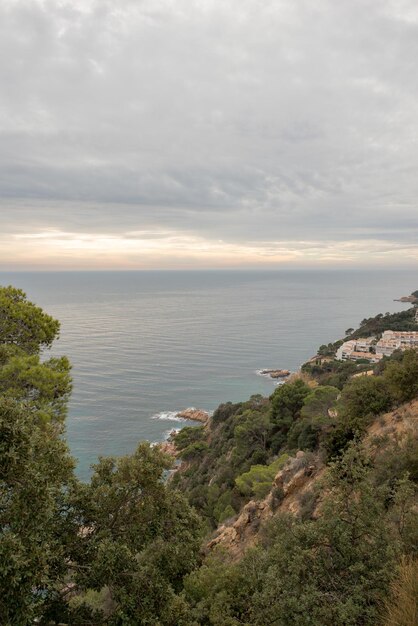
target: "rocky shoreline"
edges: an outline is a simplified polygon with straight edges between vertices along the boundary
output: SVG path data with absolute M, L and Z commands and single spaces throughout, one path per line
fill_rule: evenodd
M 204 424 L 208 421 L 209 417 L 209 413 L 201 409 L 197 409 L 193 407 L 192 408 L 188 408 L 178 412 L 177 417 L 193 421 L 196 421 Z
M 210 416 L 208 412 L 202 409 L 199 409 L 192 407 L 180 411 L 175 414 L 176 418 L 198 422 L 204 425 L 208 423 Z M 173 429 L 170 433 L 167 440 L 157 444 L 161 451 L 174 458 L 177 458 L 178 451 L 175 444 L 175 438 L 179 430 Z
M 262 369 L 264 370 L 260 370 L 259 374 L 263 376 L 268 376 L 273 379 L 277 379 L 286 378 L 292 373 L 288 370 L 284 369 Z

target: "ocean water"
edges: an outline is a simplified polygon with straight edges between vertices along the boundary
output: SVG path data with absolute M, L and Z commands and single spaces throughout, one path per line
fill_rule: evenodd
M 78 475 L 84 479 L 88 477 L 90 464 L 100 455 L 120 455 L 133 451 L 139 440 L 162 441 L 173 428 L 181 426 L 172 412 L 191 406 L 213 411 L 220 402 L 245 400 L 253 393 L 271 394 L 275 387 L 274 381 L 256 374 L 262 368 L 285 368 L 294 370 L 315 353 L 317 347 L 343 336 L 346 328 L 357 326 L 361 319 L 381 312 L 402 310 L 407 306 L 394 302 L 394 298 L 408 294 L 418 287 L 418 277 L 415 271 L 313 271 L 185 271 L 91 272 L 0 272 L 0 284 L 12 284 L 25 290 L 30 298 L 61 321 L 61 335 L 52 353 L 68 355 L 73 365 L 74 390 L 70 404 L 67 432 L 72 452 L 78 460 Z

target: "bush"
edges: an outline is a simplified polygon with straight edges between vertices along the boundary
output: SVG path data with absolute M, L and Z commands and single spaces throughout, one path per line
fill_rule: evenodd
M 226 402 L 228 403 L 220 404 L 213 414 L 212 419 L 215 424 L 218 423 L 223 422 L 227 420 L 241 409 L 242 403 L 233 404 L 232 402 Z
M 209 446 L 207 442 L 202 441 L 198 441 L 191 444 L 181 452 L 181 457 L 185 460 L 189 460 L 194 459 L 201 456 L 208 450 Z
M 192 444 L 196 442 L 201 441 L 205 438 L 205 432 L 203 426 L 186 426 L 176 433 L 175 438 L 175 442 L 176 448 L 180 451 L 186 448 Z
M 398 361 L 389 362 L 384 372 L 383 377 L 393 397 L 399 402 L 403 402 L 408 401 L 418 396 L 418 352 L 414 350 L 406 350 L 402 356 L 402 360 Z
M 283 454 L 269 465 L 253 465 L 250 470 L 235 479 L 235 482 L 240 492 L 247 497 L 255 495 L 257 499 L 261 499 L 265 497 L 272 487 L 272 482 L 276 474 L 283 466 L 288 458 L 288 454 Z
M 338 406 L 338 413 L 350 426 L 354 426 L 361 430 L 368 426 L 371 419 L 375 416 L 389 410 L 393 404 L 393 397 L 389 391 L 387 383 L 382 377 L 368 376 L 362 376 L 351 381 L 344 387 Z

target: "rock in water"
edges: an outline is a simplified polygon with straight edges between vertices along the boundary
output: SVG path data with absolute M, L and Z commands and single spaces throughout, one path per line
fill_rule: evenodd
M 209 414 L 205 411 L 201 409 L 192 408 L 188 408 L 177 413 L 177 417 L 181 417 L 181 418 L 199 422 L 203 423 L 207 422 L 209 418 Z
M 285 369 L 265 369 L 267 370 L 262 370 L 261 373 L 263 375 L 267 375 L 274 379 L 287 377 L 290 375 L 290 371 Z

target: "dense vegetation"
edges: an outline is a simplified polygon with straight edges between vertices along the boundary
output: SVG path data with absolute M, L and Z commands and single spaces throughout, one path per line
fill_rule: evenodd
M 0 623 L 5 626 L 34 624 L 201 626 L 294 626 L 413 626 L 416 622 L 418 444 L 411 436 L 364 443 L 369 429 L 382 414 L 418 397 L 418 352 L 399 353 L 375 366 L 374 376 L 352 376 L 363 369 L 355 364 L 311 363 L 303 373 L 277 388 L 269 399 L 254 395 L 246 402 L 220 404 L 207 426 L 184 428 L 174 439 L 183 464 L 167 484 L 165 477 L 171 462 L 160 450 L 142 442 L 134 454 L 120 459 L 102 458 L 94 467 L 90 483 L 80 483 L 74 476 L 74 463 L 65 444 L 66 405 L 71 389 L 70 366 L 66 358 L 46 358 L 45 352 L 59 333 L 59 324 L 31 303 L 20 290 L 0 287 L 0 530 Z M 269 494 L 275 515 L 258 530 L 259 542 L 238 560 L 221 550 L 206 553 L 207 536 L 221 523 L 235 517 L 250 499 L 261 500 Z M 299 449 L 323 468 L 322 479 L 304 496 L 297 516 L 280 510 L 283 493 L 272 482 Z
M 171 600 L 181 588 L 183 577 L 195 567 L 200 540 L 200 521 L 181 494 L 167 488 L 162 477 L 171 464 L 170 460 L 147 443 L 140 444 L 134 455 L 120 459 L 102 458 L 96 466 L 89 484 L 78 483 L 73 472 L 74 465 L 63 437 L 66 402 L 71 388 L 70 367 L 67 358 L 41 360 L 41 350 L 51 345 L 59 330 L 59 324 L 25 299 L 25 293 L 10 287 L 0 289 L 0 583 L 0 623 L 4 626 L 22 626 L 35 623 L 104 624 L 157 624 L 160 615 L 166 614 Z

